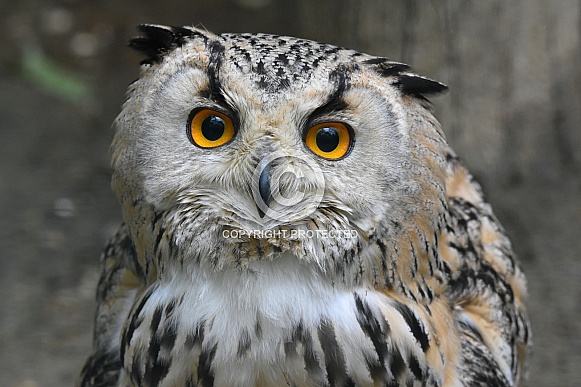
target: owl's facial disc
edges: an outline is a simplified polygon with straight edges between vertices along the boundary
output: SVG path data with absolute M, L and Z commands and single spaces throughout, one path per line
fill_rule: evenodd
M 249 148 L 254 160 L 259 159 L 248 185 L 251 191 L 254 206 L 244 206 L 243 213 L 250 209 L 255 209 L 254 214 L 240 213 L 244 219 L 252 218 L 262 229 L 276 227 L 305 219 L 315 211 L 323 198 L 325 179 L 317 160 L 318 158 L 334 162 L 349 156 L 354 144 L 354 132 L 349 124 L 330 120 L 322 120 L 317 117 L 308 120 L 303 129 L 297 131 L 302 133 L 301 139 L 306 150 L 317 156 L 314 160 L 308 153 L 296 153 L 290 157 L 288 149 L 280 148 L 281 139 L 274 133 L 276 129 L 270 131 L 257 140 L 254 149 Z M 228 108 L 221 109 L 218 105 L 208 107 L 196 107 L 189 114 L 186 133 L 190 143 L 211 153 L 229 152 L 241 146 L 239 141 L 232 143 L 239 131 L 239 118 Z M 224 151 L 217 148 L 231 148 Z

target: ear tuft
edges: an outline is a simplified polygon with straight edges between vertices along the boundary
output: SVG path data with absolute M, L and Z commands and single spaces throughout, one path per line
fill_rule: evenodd
M 395 84 L 401 89 L 403 93 L 410 95 L 421 97 L 428 95 L 440 94 L 446 91 L 449 88 L 444 84 L 426 77 L 421 76 L 411 73 L 402 73 L 396 76 L 397 80 Z
M 439 82 L 410 72 L 411 69 L 409 65 L 403 63 L 391 61 L 382 57 L 373 57 L 360 62 L 363 64 L 368 65 L 383 77 L 395 77 L 394 85 L 400 88 L 403 93 L 419 97 L 432 94 L 438 94 L 447 90 L 447 86 Z
M 195 36 L 201 36 L 208 39 L 203 33 L 197 30 L 184 27 L 176 27 L 148 24 L 144 24 L 137 27 L 142 36 L 137 37 L 130 40 L 129 46 L 145 54 L 148 57 L 140 63 L 145 64 L 150 64 L 160 62 L 167 53 L 184 44 L 191 38 Z
M 374 57 L 360 62 L 366 65 L 371 65 L 374 70 L 381 75 L 386 77 L 396 75 L 402 72 L 410 69 L 409 65 L 403 63 L 391 61 L 389 59 L 381 57 Z
M 381 64 L 378 66 L 377 70 L 381 75 L 386 77 L 396 75 L 406 71 L 410 70 L 410 66 L 406 64 L 398 62 L 389 61 Z

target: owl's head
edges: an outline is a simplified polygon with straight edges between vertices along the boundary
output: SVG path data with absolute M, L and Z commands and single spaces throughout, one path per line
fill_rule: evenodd
M 114 187 L 124 207 L 124 217 L 141 251 L 162 266 L 169 265 L 167 255 L 182 263 L 208 263 L 215 267 L 232 264 L 243 266 L 252 260 L 275 259 L 282 252 L 290 252 L 300 259 L 327 268 L 348 266 L 355 254 L 379 262 L 412 223 L 429 225 L 439 221 L 442 212 L 445 140 L 423 96 L 444 91 L 445 85 L 411 73 L 407 65 L 333 46 L 302 39 L 261 34 L 213 34 L 198 29 L 146 25 L 141 27 L 142 36 L 131 41 L 131 45 L 147 54 L 139 80 L 131 85 L 128 98 L 116 122 L 117 135 L 113 144 Z

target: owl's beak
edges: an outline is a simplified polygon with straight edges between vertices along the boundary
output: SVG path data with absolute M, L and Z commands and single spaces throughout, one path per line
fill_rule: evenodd
M 264 167 L 260 175 L 258 183 L 259 192 L 262 200 L 265 205 L 268 207 L 272 199 L 270 183 L 271 173 L 270 162 L 264 166 Z M 265 214 L 263 210 L 257 204 L 257 207 L 260 217 L 263 218 Z

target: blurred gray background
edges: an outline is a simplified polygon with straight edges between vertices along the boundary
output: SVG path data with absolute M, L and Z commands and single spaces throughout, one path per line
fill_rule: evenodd
M 451 92 L 434 100 L 437 114 L 453 146 L 482 184 L 499 217 L 509 233 L 529 279 L 530 295 L 528 303 L 534 332 L 534 353 L 531 363 L 530 386 L 575 386 L 581 379 L 581 234 L 581 0 L 492 0 L 473 2 L 458 0 L 295 0 L 192 0 L 188 1 L 48 0 L 0 1 L 0 311 L 0 386 L 71 386 L 90 348 L 95 286 L 98 278 L 98 258 L 105 239 L 120 218 L 120 209 L 109 188 L 110 173 L 108 147 L 113 134 L 110 126 L 123 101 L 126 86 L 137 77 L 140 55 L 125 47 L 129 38 L 135 35 L 135 24 L 146 23 L 202 26 L 214 32 L 263 32 L 292 35 L 333 43 L 412 64 L 416 71 L 447 83 Z

